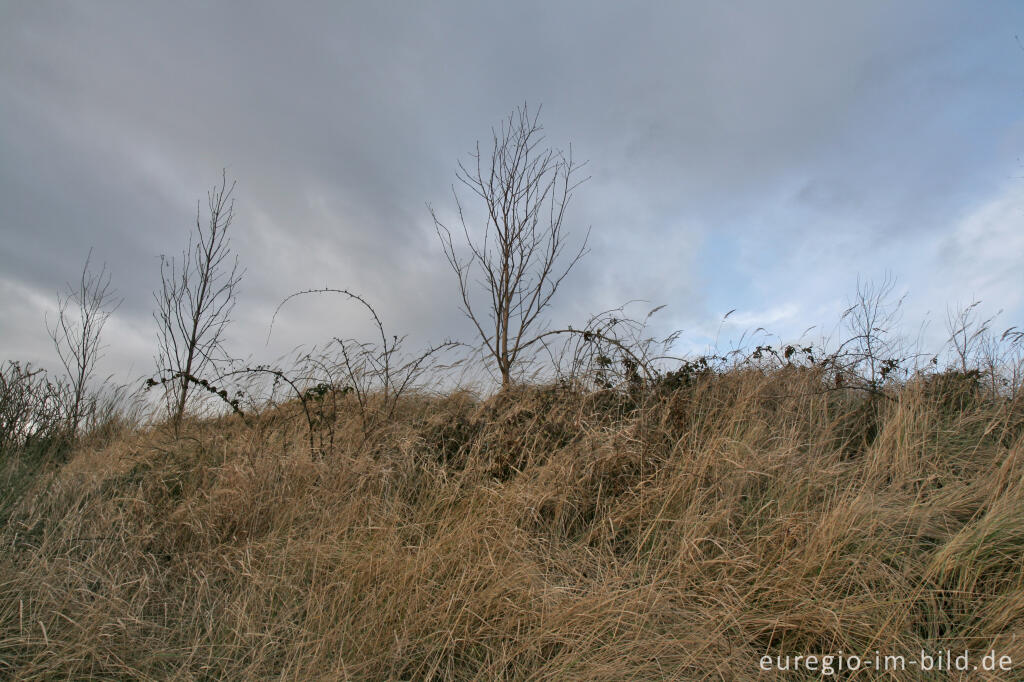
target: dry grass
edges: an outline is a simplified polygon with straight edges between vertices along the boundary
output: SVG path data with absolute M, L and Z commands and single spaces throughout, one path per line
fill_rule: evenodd
M 67 461 L 34 479 L 0 532 L 0 675 L 20 679 L 774 679 L 818 679 L 821 673 L 762 673 L 757 662 L 766 653 L 916 654 L 922 649 L 1001 653 L 1024 667 L 1024 597 L 1024 405 L 980 398 L 951 405 L 928 384 L 910 384 L 886 401 L 822 388 L 814 372 L 733 370 L 671 393 L 628 396 L 533 387 L 479 401 L 468 395 L 405 398 L 392 423 L 365 437 L 354 415 L 341 419 L 333 451 L 311 460 L 302 422 L 285 409 L 262 415 L 252 428 L 230 419 L 188 424 L 177 441 L 159 427 L 80 444 Z M 893 679 L 915 679 L 910 669 Z

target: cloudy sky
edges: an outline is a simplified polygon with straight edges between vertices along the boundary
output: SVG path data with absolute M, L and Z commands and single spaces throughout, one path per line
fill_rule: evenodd
M 225 169 L 237 183 L 233 244 L 246 271 L 228 344 L 233 354 L 269 360 L 294 346 L 369 332 L 363 312 L 335 296 L 289 303 L 267 342 L 272 309 L 289 293 L 310 287 L 345 287 L 362 293 L 377 306 L 389 329 L 420 345 L 447 337 L 474 338 L 457 305 L 455 281 L 442 256 L 426 204 L 450 216 L 456 164 L 518 104 L 540 105 L 548 142 L 587 160 L 591 180 L 578 189 L 565 223 L 574 239 L 591 230 L 591 252 L 569 278 L 548 317 L 557 324 L 580 324 L 589 314 L 639 298 L 667 306 L 654 320 L 659 330 L 682 329 L 681 348 L 695 351 L 761 326 L 789 339 L 812 325 L 829 334 L 861 279 L 879 280 L 890 270 L 907 296 L 903 318 L 912 326 L 931 319 L 928 334 L 939 343 L 947 306 L 979 299 L 1003 328 L 1024 321 L 1024 46 L 1024 2 L 923 2 L 404 2 L 8 2 L 0 5 L 0 356 L 54 365 L 45 325 L 61 285 L 76 278 L 88 251 L 108 265 L 124 302 L 106 329 L 106 367 L 128 378 L 149 372 L 155 347 L 152 292 L 159 284 L 159 255 L 179 253 L 194 222 L 197 202 Z

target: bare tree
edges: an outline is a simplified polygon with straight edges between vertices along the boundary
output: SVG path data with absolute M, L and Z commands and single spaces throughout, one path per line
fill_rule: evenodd
M 503 389 L 511 383 L 514 365 L 524 351 L 537 342 L 541 313 L 549 306 L 560 284 L 586 252 L 586 237 L 578 250 L 565 253 L 567 235 L 562 226 L 574 190 L 587 178 L 577 179 L 582 165 L 573 161 L 571 146 L 568 154 L 542 146 L 544 139 L 538 111 L 532 115 L 525 104 L 510 115 L 492 135 L 492 148 L 485 158 L 478 142 L 469 167 L 460 161 L 456 178 L 483 202 L 486 213 L 481 230 L 471 231 L 457 189 L 452 189 L 468 254 L 465 260 L 458 255 L 451 232 L 431 206 L 431 214 L 447 260 L 457 275 L 463 312 L 472 321 L 500 373 Z M 473 304 L 473 289 L 479 283 L 489 295 L 485 313 Z M 478 268 L 483 280 L 475 279 Z
M 191 386 L 206 370 L 227 358 L 222 346 L 222 338 L 236 300 L 236 289 L 244 273 L 239 270 L 237 255 L 232 257 L 228 234 L 233 218 L 234 201 L 231 197 L 235 184 L 227 185 L 225 171 L 221 184 L 208 191 L 208 221 L 203 225 L 198 204 L 195 227 L 179 264 L 174 258 L 161 257 L 161 288 L 155 295 L 157 310 L 154 315 L 159 331 L 158 371 L 170 374 L 171 381 L 167 382 L 169 407 L 175 428 L 179 426 L 185 411 Z
M 66 284 L 66 292 L 58 295 L 57 319 L 52 329 L 47 322 L 47 329 L 69 378 L 69 388 L 67 420 L 70 436 L 74 438 L 83 420 L 89 412 L 90 407 L 89 384 L 102 353 L 101 332 L 110 316 L 122 302 L 110 287 L 110 274 L 104 264 L 97 274 L 90 270 L 91 248 L 77 285 Z

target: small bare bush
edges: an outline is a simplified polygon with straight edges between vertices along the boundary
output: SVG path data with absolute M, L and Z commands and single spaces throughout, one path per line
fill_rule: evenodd
M 40 445 L 43 449 L 69 435 L 67 409 L 72 391 L 68 385 L 59 381 L 51 380 L 44 370 L 14 361 L 8 361 L 0 370 L 0 453 L 10 456 Z

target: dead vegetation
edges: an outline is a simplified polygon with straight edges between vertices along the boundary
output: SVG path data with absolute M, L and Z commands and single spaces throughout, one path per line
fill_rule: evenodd
M 299 404 L 282 404 L 253 417 L 249 425 L 234 417 L 185 421 L 176 440 L 166 424 L 84 440 L 61 463 L 32 478 L 5 519 L 0 537 L 0 672 L 15 679 L 761 679 L 758 662 L 764 654 L 828 652 L 996 651 L 1024 662 L 1024 566 L 1024 408 L 1018 395 L 991 395 L 942 374 L 889 387 L 886 400 L 867 392 L 835 388 L 833 377 L 812 368 L 735 366 L 640 390 L 583 390 L 566 383 L 515 387 L 483 400 L 463 391 L 444 396 L 404 395 L 386 427 L 365 432 L 354 396 L 343 396 L 330 449 L 312 458 Z

